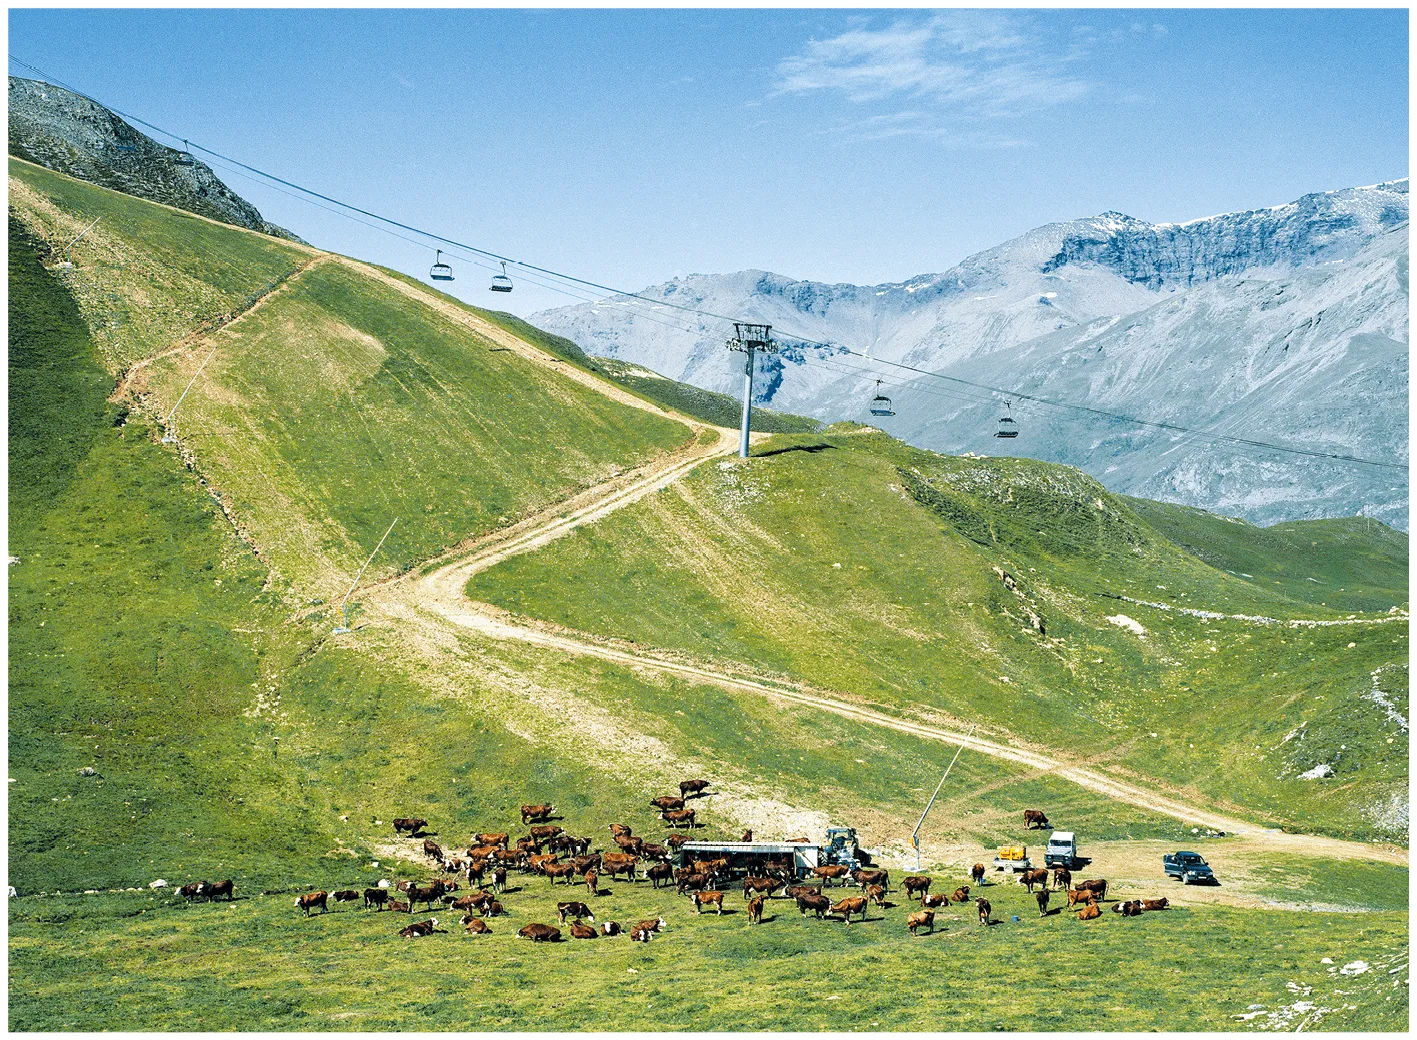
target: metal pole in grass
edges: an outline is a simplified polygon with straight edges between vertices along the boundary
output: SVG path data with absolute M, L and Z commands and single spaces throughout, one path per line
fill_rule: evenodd
M 919 832 L 945 781 L 963 749 L 965 745 L 962 741 L 925 808 L 911 836 L 911 843 L 916 853 L 916 870 L 920 871 L 921 867 Z M 972 725 L 966 739 L 974 732 L 976 726 Z
M 77 237 L 66 246 L 64 259 L 58 267 L 67 269 L 73 267 L 71 252 L 74 245 L 88 233 L 102 218 L 100 216 L 83 230 Z
M 341 603 L 339 609 L 343 619 L 343 623 L 335 628 L 331 634 L 344 634 L 349 632 L 346 604 L 366 569 L 386 540 L 399 518 L 395 518 L 374 550 L 359 571 Z
M 176 412 L 187 394 L 200 376 L 202 372 L 217 350 L 217 345 L 214 345 L 191 379 L 164 421 L 164 435 L 161 440 L 162 443 L 175 443 L 177 439 L 172 431 L 172 421 Z
M 735 323 L 735 337 L 727 343 L 728 349 L 744 353 L 746 357 L 743 400 L 741 420 L 739 457 L 747 458 L 749 453 L 752 387 L 756 351 L 773 352 L 777 350 L 777 343 L 771 338 L 771 326 L 767 324 Z

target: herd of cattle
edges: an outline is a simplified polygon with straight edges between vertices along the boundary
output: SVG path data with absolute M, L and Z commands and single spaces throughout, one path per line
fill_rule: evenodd
M 429 837 L 422 837 L 421 851 L 442 875 L 427 882 L 381 880 L 377 887 L 310 892 L 297 898 L 294 905 L 308 917 L 314 909 L 326 913 L 329 903 L 362 903 L 365 909 L 412 913 L 420 905 L 431 911 L 437 904 L 462 914 L 458 922 L 470 936 L 492 933 L 487 921 L 507 912 L 497 897 L 505 893 L 509 871 L 546 877 L 551 886 L 584 884 L 591 897 L 601 894 L 601 879 L 649 880 L 655 890 L 672 885 L 701 914 L 710 908 L 721 916 L 731 874 L 727 857 L 698 858 L 676 870 L 670 860 L 687 839 L 681 834 L 670 835 L 664 844 L 646 841 L 622 823 L 608 826 L 614 850 L 591 851 L 592 838 L 571 835 L 554 822 L 554 805 L 522 805 L 521 818 L 529 833 L 514 840 L 508 832 L 477 832 L 470 847 L 450 854 Z M 767 859 L 740 882 L 749 926 L 762 923 L 766 901 L 778 893 L 791 900 L 802 917 L 835 918 L 849 926 L 855 916 L 864 921 L 870 904 L 888 908 L 889 871 L 830 865 L 813 868 L 810 878 L 798 878 L 791 859 Z M 1105 878 L 1074 882 L 1068 868 L 1026 870 L 1016 877 L 1036 899 L 1040 917 L 1047 915 L 1052 894 L 1066 892 L 1067 909 L 1078 909 L 1078 920 L 1099 919 L 1109 884 Z M 626 929 L 614 921 L 597 922 L 591 906 L 579 899 L 556 902 L 557 921 L 576 940 L 628 934 L 633 941 L 648 942 L 667 926 L 663 917 L 647 918 Z M 919 909 L 906 913 L 905 926 L 911 935 L 934 931 L 936 910 L 971 901 L 971 884 L 931 895 L 932 877 L 911 874 L 900 882 L 907 904 L 918 901 Z M 685 806 L 685 799 L 703 794 L 709 781 L 699 779 L 681 782 L 679 797 L 663 796 L 650 802 L 671 829 L 693 821 L 694 810 Z M 218 883 L 194 882 L 179 890 L 187 900 L 233 897 L 232 881 Z M 1168 908 L 1167 898 L 1115 902 L 1112 909 L 1125 917 Z M 535 942 L 560 942 L 561 928 L 534 922 L 519 929 L 517 936 Z M 412 817 L 393 820 L 394 833 L 417 841 L 429 821 Z M 398 934 L 408 939 L 440 932 L 437 917 L 404 926 Z M 974 907 L 981 928 L 992 924 L 990 900 L 975 894 Z M 973 887 L 985 885 L 985 864 L 975 863 L 969 873 Z M 833 900 L 825 889 L 855 887 L 860 893 Z

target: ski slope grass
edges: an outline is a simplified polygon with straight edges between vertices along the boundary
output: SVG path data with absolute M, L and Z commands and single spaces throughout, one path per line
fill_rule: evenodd
M 1382 818 L 1382 806 L 1406 784 L 1406 731 L 1370 699 L 1373 670 L 1391 668 L 1383 685 L 1404 713 L 1407 623 L 1301 628 L 1189 616 L 1180 608 L 1345 620 L 1345 615 L 1288 599 L 1209 566 L 1160 535 L 1122 502 L 1077 472 L 1029 461 L 952 459 L 916 451 L 880 435 L 777 438 L 747 464 L 721 463 L 535 554 L 513 559 L 471 581 L 468 594 L 512 611 L 640 645 L 683 651 L 730 668 L 736 664 L 863 697 L 888 710 L 981 723 L 988 730 L 1070 753 L 1212 802 L 1239 806 L 1275 823 L 1351 836 L 1403 835 Z M 1316 784 L 1296 777 L 1320 762 L 1332 762 L 1338 784 Z M 1123 615 L 1145 628 L 1144 637 L 1110 619 Z M 1386 579 L 1394 589 L 1403 583 L 1393 566 Z M 1123 601 L 1121 596 L 1152 600 L 1158 608 Z

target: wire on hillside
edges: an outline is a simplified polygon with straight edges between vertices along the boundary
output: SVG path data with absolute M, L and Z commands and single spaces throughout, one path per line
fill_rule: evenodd
M 610 307 L 620 299 L 635 300 L 653 307 L 688 313 L 726 323 L 743 322 L 744 316 L 729 316 L 700 308 L 658 299 L 520 260 L 391 218 L 330 196 L 235 159 L 107 104 L 10 54 L 9 61 L 122 117 L 182 144 L 276 184 L 386 225 L 375 230 L 400 229 L 434 242 L 542 275 L 558 282 L 608 293 L 611 298 L 593 301 Z M 1071 417 L 1116 422 L 1202 439 L 1211 443 L 1380 468 L 1407 474 L 1407 464 L 1278 444 L 1257 439 L 1207 431 L 1170 422 L 1146 419 L 957 377 L 882 358 L 838 344 L 801 337 L 775 327 L 776 339 L 805 347 L 852 355 L 874 365 L 883 365 L 921 377 L 984 391 L 1002 398 L 1077 413 Z M 537 280 L 534 284 L 577 298 L 572 290 Z M 694 331 L 662 321 L 660 323 L 689 332 Z M 464 262 L 478 263 L 468 257 L 457 257 Z

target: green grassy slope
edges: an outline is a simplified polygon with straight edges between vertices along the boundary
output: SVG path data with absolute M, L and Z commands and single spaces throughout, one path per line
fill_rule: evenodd
M 546 506 L 690 439 L 685 425 L 617 402 L 493 343 L 430 306 L 341 262 L 319 262 L 291 276 L 311 256 L 284 242 L 217 225 L 15 162 L 16 210 L 30 226 L 52 236 L 61 224 L 102 214 L 104 236 L 71 272 L 64 273 L 90 327 L 107 331 L 110 371 L 165 349 L 172 341 L 259 297 L 262 304 L 236 321 L 156 360 L 141 374 L 136 390 L 165 415 L 213 347 L 217 351 L 182 405 L 176 424 L 184 450 L 222 497 L 223 504 L 282 580 L 297 582 L 308 597 L 331 597 L 345 584 L 396 516 L 400 521 L 370 572 L 371 580 L 392 574 L 443 549 Z M 272 279 L 285 279 L 277 292 L 261 295 Z
M 591 358 L 591 367 L 619 384 L 668 407 L 716 425 L 735 428 L 741 424 L 741 401 L 728 395 L 709 391 L 671 379 L 637 365 L 615 359 Z M 751 431 L 766 433 L 814 432 L 823 425 L 816 419 L 755 407 L 751 419 Z
M 1238 519 L 1223 517 L 1190 507 L 1126 497 L 1127 504 L 1152 527 L 1214 567 L 1264 586 L 1267 591 L 1300 602 L 1343 610 L 1370 611 L 1407 603 L 1409 592 L 1407 585 L 1408 536 L 1371 519 L 1357 518 L 1287 522 L 1261 528 Z
M 1120 601 L 1118 595 L 1228 613 L 1343 618 L 1331 610 L 1309 608 L 1206 565 L 1152 528 L 1119 499 L 1076 472 L 1026 461 L 951 459 L 916 451 L 878 435 L 849 435 L 775 440 L 751 463 L 702 468 L 687 480 L 533 555 L 516 558 L 473 580 L 468 594 L 517 612 L 612 637 L 686 651 L 731 667 L 734 662 L 864 696 L 889 709 L 916 714 L 941 712 L 1075 755 L 1101 755 L 1109 766 L 1248 807 L 1278 822 L 1348 834 L 1392 834 L 1402 829 L 1380 822 L 1381 805 L 1406 782 L 1406 735 L 1369 699 L 1372 670 L 1405 661 L 1407 624 L 1299 629 L 1199 618 Z M 1297 773 L 1332 759 L 1338 784 L 1297 780 Z M 1148 629 L 1144 639 L 1105 618 L 1122 613 Z M 1400 673 L 1383 682 L 1405 712 Z M 994 567 L 1014 575 L 1019 590 L 1007 589 Z M 1384 580 L 1400 587 L 1396 566 Z

